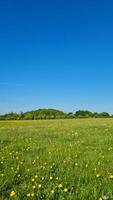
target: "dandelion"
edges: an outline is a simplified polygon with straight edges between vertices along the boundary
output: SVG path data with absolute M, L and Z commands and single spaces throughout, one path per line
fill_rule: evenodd
M 51 175 L 50 180 L 53 180 L 53 177 Z
M 32 195 L 29 193 L 28 192 L 27 197 L 30 197 Z
M 60 178 L 56 177 L 56 181 L 57 180 Z
M 34 193 L 31 193 L 31 197 L 34 197 Z
M 113 179 L 113 175 L 110 175 L 109 178 L 112 179 Z
M 103 200 L 100 196 L 99 200 Z
M 54 194 L 54 190 L 51 190 L 51 193 Z
M 96 176 L 98 179 L 101 175 L 100 174 L 96 174 Z
M 2 178 L 4 175 L 5 174 L 1 174 Z
M 33 188 L 34 189 L 37 187 L 34 185 Z
M 38 186 L 39 190 L 42 186 L 40 183 Z
M 68 191 L 68 189 L 66 188 L 64 188 L 64 192 L 67 193 Z
M 62 184 L 58 184 L 60 185 L 57 187 L 62 188 Z
M 15 191 L 11 191 L 10 196 L 10 197 L 14 197 L 16 194 L 16 192 Z

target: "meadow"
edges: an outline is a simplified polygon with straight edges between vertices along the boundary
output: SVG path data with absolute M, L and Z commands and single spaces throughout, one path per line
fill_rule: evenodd
M 11 199 L 20 200 L 27 200 L 31 199 L 36 200 L 102 200 L 113 199 L 113 119 L 66 119 L 64 120 L 56 120 L 10 121 L 1 121 L 0 124 L 0 200 L 7 200 Z

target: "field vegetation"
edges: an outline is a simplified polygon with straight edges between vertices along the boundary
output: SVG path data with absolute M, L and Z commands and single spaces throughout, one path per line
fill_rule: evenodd
M 0 200 L 7 200 L 11 199 L 20 200 L 27 200 L 31 199 L 36 200 L 108 200 L 113 199 L 113 119 L 61 119 L 59 120 L 44 120 L 2 121 L 0 123 L 0 196 Z

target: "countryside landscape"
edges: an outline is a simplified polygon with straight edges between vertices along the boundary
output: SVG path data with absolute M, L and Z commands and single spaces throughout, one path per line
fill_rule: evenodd
M 0 0 L 0 200 L 113 200 L 113 0 L 27 0 Z
M 102 119 L 66 119 L 44 120 L 0 121 L 0 174 L 0 199 L 3 200 L 13 199 L 17 200 L 21 199 L 25 200 L 29 199 L 58 200 L 75 200 L 73 199 L 83 200 L 87 199 L 92 200 L 102 200 L 113 199 L 113 161 L 112 157 L 113 153 L 113 119 L 100 118 Z

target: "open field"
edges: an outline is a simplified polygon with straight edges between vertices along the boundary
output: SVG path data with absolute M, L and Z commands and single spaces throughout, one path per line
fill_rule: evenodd
M 92 119 L 78 120 L 72 119 L 74 120 L 60 120 L 26 121 L 0 121 L 0 196 L 0 200 L 6 200 L 10 199 L 21 200 L 33 199 L 42 200 L 101 200 L 113 199 L 113 119 Z

